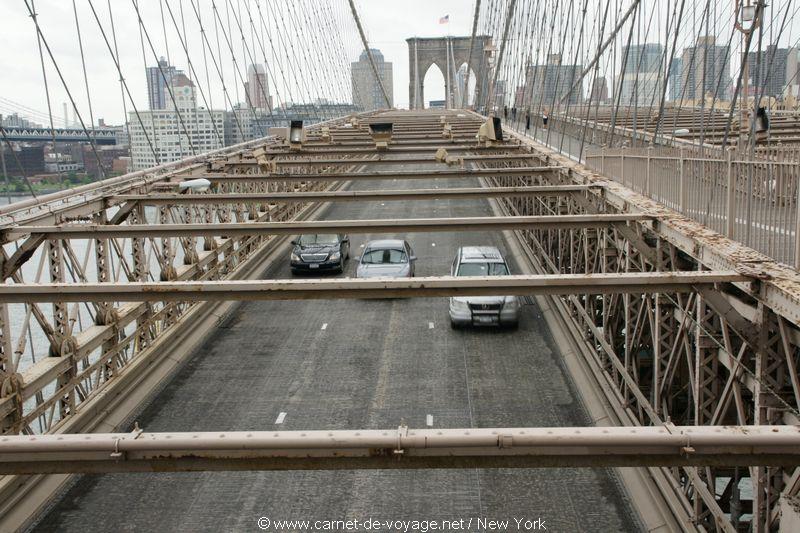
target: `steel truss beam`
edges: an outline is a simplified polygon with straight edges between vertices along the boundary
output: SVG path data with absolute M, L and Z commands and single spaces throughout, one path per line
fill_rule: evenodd
M 0 303 L 39 302 L 135 301 L 210 301 L 379 298 L 410 297 L 430 297 L 545 294 L 549 295 L 643 293 L 679 293 L 696 291 L 698 287 L 712 287 L 717 284 L 746 282 L 751 279 L 733 271 L 686 271 L 670 272 L 493 276 L 483 277 L 437 277 L 360 279 L 355 278 L 292 280 L 207 281 L 112 283 L 93 283 L 12 285 L 0 284 Z
M 419 142 L 415 144 L 390 143 L 387 150 L 379 153 L 384 154 L 433 153 L 444 146 L 451 155 L 457 152 L 472 151 L 480 152 L 497 150 L 516 151 L 522 146 L 515 144 L 500 144 L 489 146 L 478 144 L 448 144 L 438 139 L 426 144 Z M 342 155 L 370 155 L 378 153 L 374 145 L 370 146 L 366 144 L 358 147 L 350 146 L 340 146 L 328 144 L 305 144 L 302 149 L 298 150 L 285 149 L 281 150 L 268 150 L 264 155 L 268 157 L 273 156 L 293 156 L 333 154 Z M 231 161 L 224 164 L 237 165 L 236 161 Z
M 66 434 L 29 436 L 4 436 L 0 441 L 0 474 L 90 473 L 158 471 L 391 469 L 414 468 L 475 468 L 611 466 L 724 466 L 797 464 L 800 460 L 800 429 L 786 426 L 730 426 L 678 427 L 667 425 L 663 427 L 625 427 L 410 429 L 404 426 L 391 430 L 254 431 L 163 433 Z
M 625 294 L 583 298 L 578 295 L 548 300 L 574 340 L 581 362 L 594 379 L 590 380 L 611 408 L 591 413 L 594 418 L 610 417 L 615 423 L 649 425 L 671 418 L 675 423 L 705 425 L 798 423 L 799 385 L 795 388 L 797 346 L 800 342 L 797 325 L 800 320 L 797 273 L 668 209 L 659 209 L 658 220 L 650 227 L 641 225 L 586 232 L 517 232 L 517 236 L 536 273 L 712 269 L 757 272 L 761 282 L 742 293 L 701 288 L 691 295 L 652 294 L 648 295 Z M 733 524 L 746 522 L 753 531 L 776 531 L 779 495 L 792 496 L 798 484 L 788 489 L 797 462 L 778 468 L 752 466 L 736 475 L 730 469 L 685 467 L 680 469 L 652 468 L 639 479 L 655 482 L 680 521 L 708 531 L 735 531 Z M 514 215 L 561 214 L 580 212 L 651 210 L 652 203 L 619 184 L 607 185 L 602 199 L 589 195 L 564 196 L 554 200 L 522 198 L 500 200 L 501 210 Z M 549 162 L 573 167 L 559 176 L 561 182 L 585 184 L 604 180 L 554 154 Z M 749 508 L 736 509 L 735 487 L 740 477 L 748 477 L 753 487 L 752 519 Z M 487 180 L 490 185 L 515 186 L 514 180 Z
M 388 144 L 389 148 L 395 147 L 398 151 L 420 149 L 427 149 L 438 150 L 444 143 L 446 147 L 446 142 L 441 134 L 441 129 L 438 135 L 398 135 L 394 134 Z M 358 149 L 363 148 L 376 152 L 376 142 L 366 133 L 355 137 L 345 138 L 331 142 L 307 138 L 302 144 L 302 148 L 296 151 L 336 148 L 349 148 Z M 474 132 L 471 136 L 458 138 L 451 142 L 459 142 L 464 149 L 473 149 L 485 146 L 476 140 Z M 498 143 L 494 148 L 504 148 L 503 144 Z M 288 152 L 295 152 L 294 148 L 290 148 Z
M 58 226 L 25 226 L 8 229 L 1 233 L 7 241 L 26 235 L 45 235 L 49 238 L 58 239 L 158 237 L 181 237 L 211 235 L 237 236 L 242 235 L 276 235 L 312 233 L 322 230 L 328 233 L 385 233 L 479 231 L 492 231 L 510 229 L 566 229 L 593 228 L 651 220 L 650 216 L 638 214 L 604 214 L 600 215 L 551 215 L 524 217 L 484 217 L 452 218 L 351 220 L 287 222 L 263 222 L 172 224 L 136 224 L 124 226 L 115 226 L 92 224 L 78 224 Z
M 192 177 L 203 177 L 214 183 L 245 182 L 293 182 L 300 181 L 304 182 L 321 180 L 328 181 L 361 181 L 365 180 L 428 179 L 495 177 L 520 176 L 527 176 L 558 171 L 564 168 L 559 166 L 538 166 L 534 167 L 521 167 L 485 170 L 477 169 L 445 169 L 425 171 L 404 172 L 400 171 L 366 172 L 293 173 L 247 174 L 241 174 L 231 173 L 222 175 L 213 173 L 204 174 Z M 173 182 L 177 181 L 179 177 L 172 177 Z M 313 160 L 307 163 L 313 164 Z
M 213 204 L 228 203 L 311 202 L 346 201 L 386 201 L 448 199 L 480 199 L 494 197 L 519 196 L 556 196 L 587 191 L 591 189 L 600 190 L 600 186 L 587 186 L 577 185 L 561 186 L 506 187 L 488 188 L 483 187 L 469 188 L 394 190 L 362 191 L 264 193 L 192 194 L 147 194 L 119 195 L 112 199 L 118 202 L 137 202 L 149 205 Z
M 308 159 L 273 159 L 268 161 L 280 167 L 287 166 L 330 165 L 345 165 L 360 164 L 369 165 L 392 164 L 440 164 L 441 162 L 432 157 L 387 158 L 381 157 L 377 159 L 356 159 L 334 158 L 324 159 L 320 158 Z M 541 155 L 534 153 L 519 153 L 515 154 L 487 154 L 483 155 L 461 154 L 453 157 L 459 161 L 470 162 L 482 162 L 497 161 L 504 162 L 514 160 L 540 159 Z M 246 160 L 240 164 L 249 164 Z M 255 160 L 251 164 L 256 165 Z

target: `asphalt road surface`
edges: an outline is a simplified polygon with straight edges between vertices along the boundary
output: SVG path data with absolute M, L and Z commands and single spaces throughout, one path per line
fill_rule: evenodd
M 424 427 L 427 414 L 433 416 L 434 428 L 590 425 L 537 306 L 524 305 L 519 331 L 450 330 L 445 298 L 422 299 L 264 302 L 245 302 L 137 419 L 146 431 L 269 430 L 395 428 L 404 420 L 410 427 Z M 478 518 L 510 521 L 504 530 L 525 531 L 524 519 L 549 531 L 636 531 L 640 528 L 612 470 L 580 469 L 441 470 L 306 472 L 225 472 L 91 475 L 82 477 L 34 528 L 38 531 L 259 531 L 258 518 L 270 518 L 270 531 L 278 531 L 276 520 L 450 520 L 479 532 Z M 486 200 L 439 201 L 335 204 L 325 216 L 332 219 L 491 216 Z M 500 233 L 433 233 L 397 235 L 408 239 L 418 257 L 417 276 L 446 275 L 458 247 L 465 245 L 495 245 L 505 249 Z M 358 189 L 476 186 L 474 181 L 439 180 L 357 183 Z M 264 278 L 289 278 L 288 257 L 268 270 Z M 381 236 L 352 235 L 353 257 L 364 241 Z M 344 276 L 354 276 L 355 261 L 351 259 Z M 385 524 L 372 530 L 398 530 Z M 302 523 L 284 530 L 303 530 Z

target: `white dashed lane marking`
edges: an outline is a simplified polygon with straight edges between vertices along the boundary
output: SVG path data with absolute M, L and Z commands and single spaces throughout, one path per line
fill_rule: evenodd
M 276 420 L 275 419 L 275 424 L 282 424 L 284 421 L 287 414 L 286 412 L 280 412 Z
M 428 325 L 429 329 L 434 329 L 434 324 L 433 322 L 429 322 Z
M 321 325 L 321 330 L 326 330 L 328 326 L 328 323 L 323 323 L 322 327 Z

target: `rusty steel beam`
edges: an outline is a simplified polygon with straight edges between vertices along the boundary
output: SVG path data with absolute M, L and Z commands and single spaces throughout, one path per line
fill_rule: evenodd
M 204 178 L 214 182 L 289 182 L 386 180 L 408 179 L 412 180 L 423 179 L 468 178 L 492 177 L 527 176 L 558 171 L 564 168 L 560 166 L 537 166 L 535 167 L 526 167 L 491 169 L 443 169 L 407 172 L 399 171 L 373 172 L 339 172 L 302 174 L 296 173 L 273 173 L 243 174 L 229 173 L 225 174 L 205 173 L 191 178 Z M 174 176 L 163 183 L 178 181 L 186 177 Z
M 775 466 L 800 463 L 800 429 L 788 426 L 740 426 L 512 428 L 412 429 L 402 426 L 396 429 L 376 430 L 242 431 L 163 433 L 142 432 L 21 436 L 4 436 L 0 441 L 0 474 L 25 474 L 250 470 L 302 470 L 440 468 L 504 468 L 642 466 Z
M 366 143 L 363 147 L 343 146 L 339 147 L 334 144 L 319 144 L 303 145 L 303 149 L 295 150 L 286 149 L 278 150 L 270 150 L 265 153 L 266 156 L 290 156 L 294 157 L 308 155 L 317 156 L 326 154 L 349 155 L 357 155 L 362 156 L 366 155 L 387 154 L 434 153 L 440 148 L 445 147 L 449 153 L 472 151 L 491 151 L 502 150 L 519 151 L 522 145 L 505 143 L 488 146 L 481 144 L 449 144 L 441 139 L 425 145 L 405 145 L 401 143 L 390 143 L 387 150 L 378 152 L 374 145 L 370 146 Z M 228 163 L 235 166 L 236 162 L 232 161 Z
M 388 144 L 389 152 L 393 148 L 399 152 L 415 150 L 437 150 L 442 146 L 447 147 L 451 145 L 456 149 L 469 150 L 479 149 L 486 146 L 477 141 L 475 133 L 470 137 L 460 136 L 452 141 L 443 138 L 440 130 L 438 135 L 432 135 L 427 138 L 416 136 L 393 135 Z M 372 152 L 376 152 L 375 142 L 367 131 L 363 136 L 357 136 L 347 140 L 329 142 L 316 139 L 306 139 L 302 144 L 302 148 L 296 149 L 286 147 L 285 153 L 301 153 L 318 149 L 325 151 L 338 148 L 349 149 L 357 151 L 364 149 Z M 504 148 L 507 143 L 497 142 L 492 148 Z
M 432 157 L 389 158 L 381 156 L 377 159 L 351 159 L 339 158 L 317 159 L 273 159 L 269 161 L 279 167 L 286 166 L 331 165 L 351 165 L 355 164 L 362 165 L 399 164 L 441 164 L 442 162 Z M 541 154 L 532 153 L 504 154 L 489 154 L 481 155 L 463 154 L 451 157 L 466 162 L 475 162 L 502 161 L 535 159 L 542 158 Z M 245 161 L 236 164 L 257 164 L 256 161 Z
M 112 198 L 117 202 L 137 202 L 150 205 L 215 204 L 238 203 L 359 201 L 386 201 L 448 199 L 478 199 L 494 197 L 535 196 L 558 196 L 587 191 L 591 188 L 600 189 L 599 185 L 592 186 L 576 185 L 550 185 L 546 186 L 511 187 L 499 187 L 489 188 L 481 187 L 467 188 L 358 191 L 265 193 L 177 194 L 138 194 L 118 195 Z
M 59 226 L 21 226 L 0 231 L 0 235 L 7 241 L 26 235 L 45 235 L 49 238 L 60 239 L 158 237 L 184 237 L 214 235 L 227 236 L 254 235 L 280 235 L 324 232 L 329 233 L 387 233 L 489 231 L 512 229 L 572 229 L 606 227 L 612 225 L 653 220 L 651 216 L 639 214 L 595 214 L 591 215 L 548 215 L 524 217 L 479 217 L 457 218 L 390 219 L 283 222 L 200 223 L 188 224 L 139 224 L 114 226 L 97 224 L 70 224 Z
M 668 272 L 589 274 L 525 275 L 475 277 L 452 277 L 386 278 L 361 279 L 357 278 L 272 280 L 245 280 L 113 283 L 45 283 L 21 285 L 0 284 L 0 303 L 73 302 L 108 301 L 210 301 L 334 299 L 477 296 L 508 295 L 553 295 L 631 293 L 675 293 L 696 291 L 698 287 L 713 287 L 718 284 L 747 282 L 752 279 L 733 271 L 674 271 Z

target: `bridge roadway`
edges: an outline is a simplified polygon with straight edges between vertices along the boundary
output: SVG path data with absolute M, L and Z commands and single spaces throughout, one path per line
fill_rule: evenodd
M 195 430 L 392 428 L 405 420 L 410 427 L 424 427 L 427 414 L 433 415 L 434 427 L 505 427 L 590 425 L 539 309 L 525 304 L 519 331 L 450 330 L 446 299 L 245 302 L 137 419 L 147 431 Z M 160 473 L 83 476 L 35 527 L 35 531 L 258 531 L 257 518 L 322 520 L 341 519 L 469 520 L 484 517 L 513 521 L 513 517 L 544 521 L 548 531 L 637 531 L 640 526 L 611 469 L 486 470 Z M 336 204 L 324 215 L 330 219 L 491 216 L 486 200 L 434 201 Z M 417 275 L 446 275 L 458 245 L 504 244 L 500 233 L 431 233 L 408 237 L 418 257 Z M 476 186 L 476 181 L 390 181 L 354 183 L 357 189 Z M 264 277 L 289 278 L 288 262 L 282 260 L 269 268 Z M 372 235 L 353 236 L 353 256 Z M 345 275 L 354 275 L 355 261 L 351 259 Z M 281 413 L 286 413 L 282 424 L 275 423 Z

